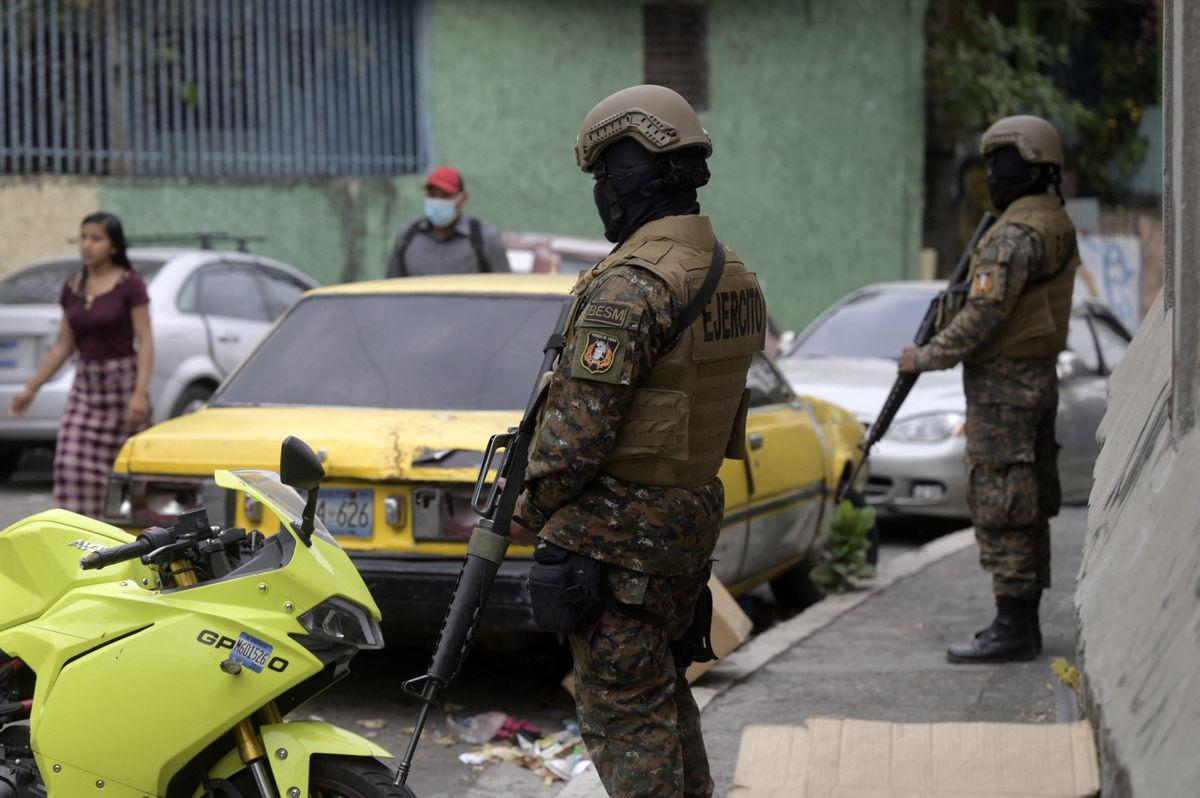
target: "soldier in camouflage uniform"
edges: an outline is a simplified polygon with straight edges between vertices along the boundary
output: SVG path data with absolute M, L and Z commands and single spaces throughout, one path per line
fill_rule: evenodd
M 595 178 L 594 197 L 614 252 L 579 278 L 565 346 L 552 378 L 515 517 L 541 539 L 539 550 L 548 543 L 602 563 L 604 603 L 598 616 L 568 634 L 575 665 L 576 698 L 582 736 L 607 791 L 614 798 L 708 798 L 713 789 L 696 705 L 684 675 L 689 655 L 677 644 L 693 626 L 694 611 L 706 588 L 712 556 L 723 521 L 724 491 L 716 472 L 726 454 L 738 455 L 744 436 L 746 376 L 752 354 L 763 347 L 766 308 L 756 279 L 732 251 L 718 245 L 708 218 L 700 214 L 695 190 L 707 182 L 711 142 L 691 106 L 677 93 L 660 86 L 638 86 L 617 93 L 598 104 L 585 119 L 576 146 L 577 162 Z M 700 288 L 709 274 L 721 276 L 706 295 Z M 694 323 L 680 320 L 693 307 Z M 715 251 L 724 252 L 723 271 Z
M 1060 503 L 1055 426 L 1058 397 L 1056 358 L 1065 346 L 1075 272 L 1079 262 L 1074 228 L 1063 207 L 1058 187 L 1063 160 L 1061 140 L 1051 124 L 1035 116 L 1001 118 L 985 132 L 980 146 L 988 168 L 989 191 L 1001 215 L 972 254 L 968 299 L 964 305 L 925 347 L 906 349 L 901 358 L 901 371 L 945 370 L 962 361 L 966 408 L 968 498 L 984 569 L 992 573 L 998 612 L 993 624 L 966 643 L 948 649 L 951 662 L 989 662 L 1031 659 L 1042 650 L 1038 608 L 1042 591 L 1050 587 L 1049 519 L 1058 513 Z

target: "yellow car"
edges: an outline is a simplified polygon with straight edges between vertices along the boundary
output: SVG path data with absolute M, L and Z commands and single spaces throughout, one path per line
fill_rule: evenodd
M 203 410 L 164 422 L 130 439 L 119 453 L 108 493 L 107 520 L 130 529 L 159 523 L 196 504 L 207 505 L 212 523 L 270 530 L 277 525 L 252 498 L 218 489 L 211 477 L 215 469 L 275 468 L 283 438 L 296 434 L 319 452 L 328 473 L 317 512 L 351 555 L 388 619 L 435 626 L 442 620 L 475 519 L 469 503 L 471 490 L 489 436 L 515 425 L 537 376 L 542 346 L 574 281 L 567 276 L 498 274 L 399 279 L 334 286 L 310 291 L 284 315 L 254 352 L 224 382 Z M 805 577 L 806 563 L 821 543 L 837 487 L 858 457 L 862 427 L 850 413 L 828 403 L 796 396 L 766 357 L 757 357 L 749 375 L 752 403 L 747 426 L 747 461 L 727 461 L 721 472 L 727 499 L 725 523 L 715 555 L 716 574 L 736 595 L 770 579 L 785 600 Z M 493 628 L 534 628 L 524 583 L 532 549 L 516 548 L 500 571 L 485 624 Z

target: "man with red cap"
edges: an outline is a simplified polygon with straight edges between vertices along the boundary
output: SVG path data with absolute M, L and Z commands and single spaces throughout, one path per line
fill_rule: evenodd
M 406 225 L 398 234 L 387 268 L 387 277 L 511 271 L 503 242 L 497 229 L 463 213 L 468 197 L 461 175 L 454 167 L 442 166 L 430 173 L 425 184 L 424 216 Z

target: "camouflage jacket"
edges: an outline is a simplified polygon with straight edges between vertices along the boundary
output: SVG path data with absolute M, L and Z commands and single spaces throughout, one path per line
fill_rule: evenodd
M 996 280 L 983 291 L 972 285 L 965 305 L 937 335 L 917 352 L 916 368 L 919 372 L 951 368 L 999 333 L 1004 321 L 1013 311 L 1027 282 L 1036 276 L 1044 253 L 1041 238 L 1027 226 L 1012 223 L 994 232 L 992 239 L 998 249 L 1012 252 L 1005 264 L 995 264 Z M 984 404 L 1003 404 L 1030 408 L 1044 405 L 1050 397 L 1056 395 L 1057 379 L 1054 361 L 1041 359 L 1017 360 L 1001 356 L 981 365 L 964 366 L 964 390 L 969 402 Z
M 707 567 L 719 533 L 724 510 L 724 490 L 718 477 L 696 487 L 662 487 L 623 481 L 602 472 L 600 466 L 612 448 L 639 377 L 649 370 L 683 306 L 660 278 L 634 265 L 619 265 L 599 277 L 581 303 L 614 302 L 630 306 L 633 320 L 628 328 L 628 345 L 613 368 L 620 371 L 618 380 L 606 373 L 602 382 L 573 367 L 580 341 L 569 339 L 550 382 L 547 400 L 531 451 L 525 487 L 515 513 L 529 529 L 562 547 L 614 565 L 653 575 L 691 574 Z

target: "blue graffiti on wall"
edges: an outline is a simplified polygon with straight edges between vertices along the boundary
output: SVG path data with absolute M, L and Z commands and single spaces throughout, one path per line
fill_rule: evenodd
M 1130 330 L 1136 329 L 1141 320 L 1141 252 L 1137 240 L 1129 236 L 1117 237 L 1081 236 L 1079 240 L 1081 258 L 1089 272 L 1098 280 L 1101 299 Z

